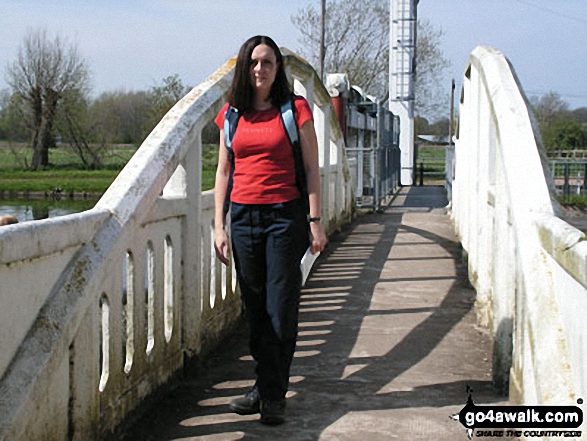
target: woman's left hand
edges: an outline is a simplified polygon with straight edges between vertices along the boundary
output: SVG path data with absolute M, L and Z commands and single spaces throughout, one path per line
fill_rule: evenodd
M 311 254 L 315 254 L 315 253 L 323 251 L 326 245 L 327 241 L 326 234 L 325 236 L 324 228 L 321 222 L 311 222 L 310 224 L 311 238 L 310 250 Z

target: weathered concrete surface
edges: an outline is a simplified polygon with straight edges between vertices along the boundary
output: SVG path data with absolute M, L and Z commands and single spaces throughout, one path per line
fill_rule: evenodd
M 249 360 L 245 328 L 228 341 L 173 392 L 154 404 L 147 414 L 128 431 L 125 440 L 234 440 L 238 439 L 281 440 L 467 440 L 464 427 L 448 418 L 464 406 L 467 400 L 466 385 L 472 386 L 475 404 L 504 403 L 507 399 L 494 394 L 491 382 L 491 354 L 488 334 L 475 325 L 474 292 L 468 283 L 459 246 L 444 207 L 446 203 L 444 189 L 440 187 L 405 187 L 382 214 L 365 214 L 330 242 L 328 250 L 321 257 L 303 292 L 300 317 L 300 335 L 298 349 L 292 368 L 292 382 L 285 425 L 268 428 L 258 422 L 258 415 L 240 416 L 230 413 L 227 403 L 233 398 L 246 392 L 253 382 L 253 363 Z

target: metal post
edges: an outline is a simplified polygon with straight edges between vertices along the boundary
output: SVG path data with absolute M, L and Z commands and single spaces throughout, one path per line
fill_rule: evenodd
M 365 129 L 364 116 L 360 116 L 363 122 L 360 126 L 357 131 L 357 187 L 355 190 L 355 195 L 362 198 L 364 195 L 364 159 L 364 149 Z M 358 123 L 359 118 L 357 118 Z
M 449 114 L 448 151 L 454 151 L 454 147 L 452 141 L 453 136 L 454 118 L 454 103 L 455 85 L 455 81 L 453 78 L 451 83 L 450 106 Z M 446 164 L 446 173 L 445 180 L 450 179 L 450 184 L 452 187 L 452 181 L 454 178 L 454 158 L 451 154 L 451 163 Z M 448 154 L 444 157 L 448 159 Z
M 381 145 L 381 124 L 380 111 L 379 98 L 376 101 L 377 110 L 376 117 L 376 142 L 374 148 L 374 159 L 373 157 L 374 165 L 375 179 L 374 186 L 375 210 L 379 210 L 380 206 L 380 201 L 381 181 L 383 178 L 380 168 L 379 161 L 379 156 Z
M 569 163 L 567 160 L 564 164 L 564 179 L 563 196 L 568 197 L 570 193 L 569 172 Z

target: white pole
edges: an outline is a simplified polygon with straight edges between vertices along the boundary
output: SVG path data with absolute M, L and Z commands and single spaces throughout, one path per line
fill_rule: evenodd
M 414 181 L 414 165 L 415 161 L 414 140 L 414 92 L 417 20 L 417 8 L 418 0 L 391 0 L 390 15 L 390 73 L 389 82 L 390 100 L 389 110 L 400 118 L 400 136 L 399 143 L 401 154 L 401 172 L 400 181 L 402 185 L 412 185 Z

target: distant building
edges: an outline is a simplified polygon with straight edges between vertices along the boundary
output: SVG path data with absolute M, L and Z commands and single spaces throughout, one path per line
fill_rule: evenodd
M 429 135 L 418 135 L 418 141 L 420 145 L 424 144 L 441 146 L 445 146 L 449 144 L 449 137 L 447 136 Z

